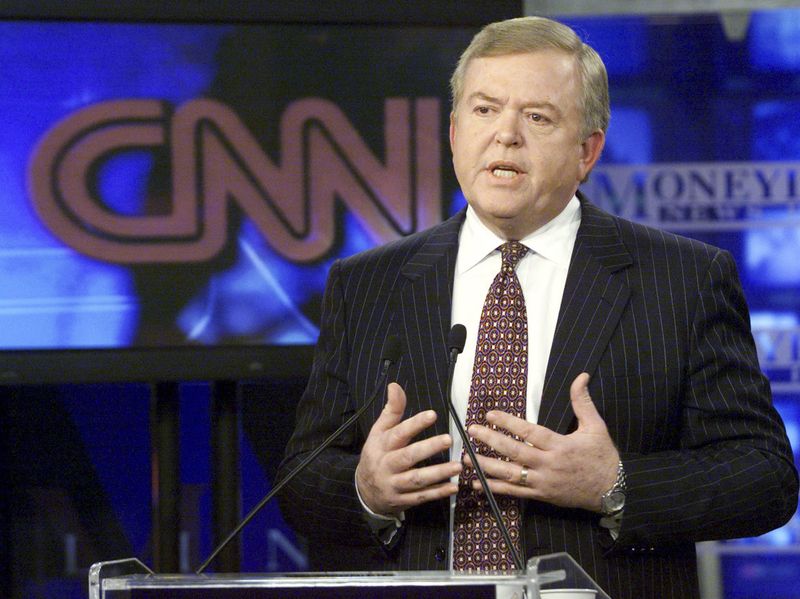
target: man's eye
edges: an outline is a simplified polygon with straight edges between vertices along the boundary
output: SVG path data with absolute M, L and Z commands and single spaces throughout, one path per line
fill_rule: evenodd
M 479 114 L 484 115 L 489 114 L 490 110 L 489 107 L 485 106 L 479 106 L 474 110 Z
M 529 119 L 535 122 L 544 122 L 546 118 L 542 115 L 538 113 L 530 113 L 529 115 Z

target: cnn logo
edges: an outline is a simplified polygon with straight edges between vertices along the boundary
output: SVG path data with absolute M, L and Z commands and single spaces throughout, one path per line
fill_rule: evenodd
M 227 215 L 231 203 L 247 215 L 275 249 L 290 260 L 302 262 L 322 258 L 335 242 L 335 207 L 339 201 L 356 216 L 377 245 L 430 226 L 441 220 L 440 104 L 438 98 L 387 98 L 384 105 L 384 159 L 375 156 L 340 109 L 332 102 L 317 98 L 301 98 L 287 107 L 280 119 L 280 161 L 273 163 L 235 113 L 224 104 L 206 98 L 189 101 L 173 112 L 160 100 L 122 100 L 95 104 L 73 113 L 49 130 L 34 150 L 28 173 L 31 200 L 45 225 L 65 243 L 84 254 L 109 262 L 124 263 L 194 262 L 210 259 L 225 246 L 228 234 Z M 172 210 L 160 215 L 128 215 L 113 212 L 94 194 L 93 175 L 105 159 L 123 150 L 166 147 L 171 160 Z

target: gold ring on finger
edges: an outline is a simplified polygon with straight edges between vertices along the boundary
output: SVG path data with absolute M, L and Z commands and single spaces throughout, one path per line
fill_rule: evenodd
M 525 486 L 527 481 L 528 473 L 528 467 L 526 466 L 522 466 L 520 474 L 519 485 L 521 486 Z

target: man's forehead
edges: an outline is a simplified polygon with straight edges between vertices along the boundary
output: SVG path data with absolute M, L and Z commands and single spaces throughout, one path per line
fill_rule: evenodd
M 519 82 L 527 80 L 534 84 L 530 89 L 530 101 L 537 101 L 541 93 L 552 94 L 554 86 L 563 91 L 570 87 L 569 79 L 579 85 L 580 77 L 576 62 L 573 56 L 561 50 L 547 49 L 533 52 L 529 52 L 487 56 L 473 58 L 467 66 L 465 73 L 462 99 L 478 98 L 489 99 L 500 99 L 506 96 L 508 88 Z M 534 58 L 529 65 L 510 59 L 517 58 L 524 59 L 529 57 Z M 513 70 L 521 68 L 524 79 L 517 77 Z M 529 80 L 526 73 L 530 73 Z
M 474 67 L 485 68 L 490 68 L 496 65 L 507 64 L 513 59 L 517 58 L 524 59 L 528 58 L 541 60 L 542 62 L 549 61 L 555 64 L 560 63 L 568 67 L 577 68 L 577 59 L 571 54 L 562 49 L 548 47 L 529 51 L 512 52 L 499 54 L 491 54 L 472 57 L 467 64 L 465 74 L 476 69 Z

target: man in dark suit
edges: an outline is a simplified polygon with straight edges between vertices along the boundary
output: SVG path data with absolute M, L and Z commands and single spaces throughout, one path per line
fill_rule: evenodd
M 593 206 L 577 189 L 600 157 L 609 117 L 607 79 L 602 60 L 567 27 L 547 19 L 523 18 L 490 25 L 477 35 L 462 56 L 452 80 L 453 100 L 450 134 L 454 168 L 470 208 L 434 228 L 336 263 L 330 272 L 314 366 L 282 468 L 284 474 L 356 410 L 376 382 L 387 337 L 397 335 L 406 347 L 382 411 L 379 405 L 290 485 L 282 498 L 283 514 L 310 542 L 314 569 L 339 570 L 461 568 L 453 556 L 456 539 L 450 524 L 458 509 L 457 493 L 480 492 L 480 484 L 466 477 L 459 440 L 449 433 L 444 404 L 448 357 L 446 338 L 452 323 L 464 323 L 468 332 L 467 348 L 454 375 L 453 396 L 461 415 L 472 413 L 478 376 L 476 338 L 484 325 L 483 300 L 502 262 L 499 247 L 514 239 L 524 246 L 514 272 L 524 296 L 527 319 L 522 412 L 514 415 L 487 406 L 468 418 L 491 487 L 497 496 L 521 500 L 518 548 L 526 557 L 568 551 L 612 597 L 698 597 L 695 541 L 761 534 L 787 521 L 796 509 L 798 482 L 784 426 L 771 404 L 769 385 L 758 367 L 746 306 L 731 255 L 714 247 L 618 219 Z

